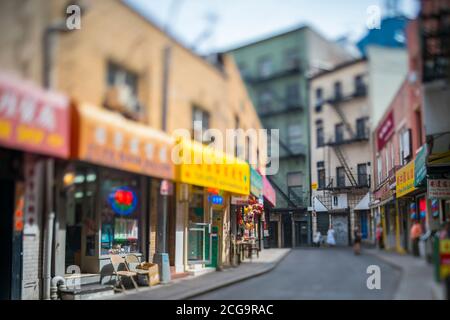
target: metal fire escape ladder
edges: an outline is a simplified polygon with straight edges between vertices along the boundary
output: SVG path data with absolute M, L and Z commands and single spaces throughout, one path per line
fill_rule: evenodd
M 352 140 L 355 136 L 355 134 L 345 114 L 341 109 L 340 106 L 339 101 L 336 101 L 332 103 L 334 107 L 335 110 L 341 119 L 343 123 L 351 138 Z
M 347 162 L 339 145 L 333 145 L 333 149 L 339 161 L 343 167 L 346 175 L 350 182 L 352 186 L 357 186 L 357 182 L 350 169 Z
M 289 206 L 296 208 L 297 206 L 290 198 L 278 185 L 271 176 L 266 176 L 266 177 L 270 182 L 272 185 L 277 191 L 287 202 Z

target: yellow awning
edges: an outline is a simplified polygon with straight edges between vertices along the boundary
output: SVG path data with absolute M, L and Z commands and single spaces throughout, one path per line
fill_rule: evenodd
M 210 188 L 214 188 L 238 194 L 247 195 L 250 193 L 250 168 L 248 163 L 228 155 L 223 152 L 197 142 L 184 139 L 179 139 L 175 147 L 172 156 L 173 160 L 176 160 L 175 167 L 175 176 L 177 181 L 184 183 Z

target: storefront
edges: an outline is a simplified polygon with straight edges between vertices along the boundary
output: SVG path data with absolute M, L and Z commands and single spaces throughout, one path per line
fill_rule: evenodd
M 161 179 L 174 180 L 174 168 L 171 162 L 171 152 L 174 140 L 163 133 L 124 118 L 120 115 L 88 104 L 82 104 L 73 107 L 73 128 L 72 161 L 58 164 L 57 169 L 57 186 L 58 194 L 55 242 L 55 275 L 64 275 L 70 266 L 79 266 L 82 273 L 99 273 L 104 277 L 111 274 L 110 255 L 115 254 L 125 255 L 132 253 L 147 261 L 152 261 L 155 243 L 155 237 L 151 235 L 151 230 L 155 231 L 155 224 L 150 223 L 151 218 L 159 213 L 161 194 L 152 194 L 152 185 L 160 185 Z
M 276 206 L 276 193 L 273 187 L 269 181 L 266 176 L 263 176 L 263 186 L 264 208 L 264 225 L 263 230 L 264 248 L 271 248 L 270 241 L 271 237 L 270 230 L 270 210 Z
M 250 172 L 248 164 L 228 155 L 194 141 L 180 139 L 174 149 L 174 153 L 178 159 L 176 164 L 177 198 L 177 217 L 176 228 L 177 232 L 175 261 L 176 271 L 201 272 L 206 268 L 219 268 L 231 264 L 231 234 L 230 205 L 232 196 L 248 195 L 250 191 Z
M 430 155 L 427 162 L 427 171 L 429 179 L 428 182 L 428 197 L 430 200 L 429 206 L 430 206 L 431 215 L 434 222 L 433 227 L 437 229 L 442 223 L 450 221 L 450 174 L 449 176 L 450 168 L 450 150 L 449 152 L 437 153 Z
M 55 93 L 43 90 L 30 83 L 18 79 L 11 75 L 0 74 L 0 191 L 3 196 L 2 211 L 0 218 L 1 249 L 0 270 L 3 277 L 0 288 L 0 299 L 39 299 L 48 286 L 49 266 L 45 262 L 49 252 L 44 250 L 44 239 L 48 232 L 44 222 L 51 218 L 53 194 L 50 187 L 53 180 L 53 164 L 55 160 L 67 158 L 69 154 L 69 119 L 70 115 L 67 97 Z

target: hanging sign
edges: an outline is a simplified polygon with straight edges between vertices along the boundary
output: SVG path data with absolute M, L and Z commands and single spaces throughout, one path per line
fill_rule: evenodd
M 421 148 L 417 154 L 415 160 L 414 159 L 415 164 L 414 175 L 415 175 L 414 180 L 414 186 L 417 187 L 421 186 L 424 181 L 426 178 L 427 171 L 426 167 L 427 155 L 427 146 L 426 144 L 421 147 Z
M 414 161 L 412 161 L 400 169 L 396 172 L 396 197 L 399 198 L 403 196 L 408 194 L 416 189 L 414 185 L 414 170 L 415 166 L 414 165 Z
M 450 199 L 450 179 L 429 179 L 428 182 L 428 197 L 431 199 Z

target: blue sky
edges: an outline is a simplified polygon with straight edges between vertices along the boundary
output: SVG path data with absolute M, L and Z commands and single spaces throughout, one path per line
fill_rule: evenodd
M 224 0 L 125 0 L 144 14 L 149 16 L 160 26 L 169 25 L 170 31 L 180 40 L 189 47 L 196 47 L 197 51 L 204 53 L 226 49 L 302 24 L 310 25 L 330 39 L 335 39 L 344 35 L 348 35 L 353 38 L 357 38 L 366 32 L 367 8 L 372 5 L 379 6 L 383 13 L 385 0 Z M 419 0 L 398 0 L 400 10 L 409 17 L 415 17 Z M 212 30 L 211 34 L 202 41 L 198 40 L 205 30 Z M 214 27 L 210 28 L 211 24 L 210 20 L 215 20 Z

